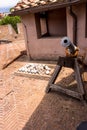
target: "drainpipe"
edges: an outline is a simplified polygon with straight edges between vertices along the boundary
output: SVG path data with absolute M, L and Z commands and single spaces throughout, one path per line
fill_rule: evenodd
M 69 12 L 73 19 L 73 42 L 76 46 L 77 44 L 77 17 L 75 13 L 73 12 L 72 7 L 71 5 L 69 8 Z
M 28 54 L 30 58 L 31 61 L 32 58 L 30 53 L 29 44 L 28 35 L 27 28 L 23 21 L 21 19 L 22 24 L 23 24 L 25 29 L 26 37 L 27 41 L 26 39 L 27 43 L 27 47 L 26 45 L 28 52 Z

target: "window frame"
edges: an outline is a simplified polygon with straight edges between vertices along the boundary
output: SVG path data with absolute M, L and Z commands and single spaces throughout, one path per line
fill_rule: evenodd
M 66 33 L 65 31 L 66 34 L 64 35 L 57 35 L 53 36 L 55 35 L 50 35 L 48 21 L 48 17 L 49 13 L 48 15 L 49 11 L 45 11 L 47 12 L 43 12 L 35 13 L 35 18 L 36 28 L 37 36 L 38 40 L 40 38 L 48 38 L 46 37 L 50 38 L 61 37 L 63 37 L 67 35 L 67 23 L 66 19 L 68 18 L 65 19 L 66 25 Z M 44 19 L 45 21 L 46 31 L 47 29 L 46 33 L 42 34 L 41 21 L 40 23 L 41 19 Z M 65 17 L 66 17 L 66 16 L 65 15 Z

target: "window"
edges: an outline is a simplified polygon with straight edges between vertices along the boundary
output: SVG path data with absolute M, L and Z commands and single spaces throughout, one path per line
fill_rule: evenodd
M 66 18 L 66 10 L 64 7 L 63 9 L 59 9 L 46 12 L 43 12 L 35 14 L 36 28 L 37 32 L 37 36 L 38 38 L 47 37 L 59 37 L 66 36 L 67 34 Z
M 37 33 L 37 37 L 39 38 L 44 37 L 48 35 L 48 30 L 47 17 L 47 13 L 45 12 L 41 12 L 43 13 L 39 13 L 35 14 L 36 27 Z

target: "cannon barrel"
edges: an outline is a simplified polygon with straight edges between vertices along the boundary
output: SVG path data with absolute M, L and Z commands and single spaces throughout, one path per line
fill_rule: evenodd
M 70 40 L 68 37 L 65 37 L 61 39 L 61 45 L 66 48 L 67 48 L 70 54 L 74 54 L 76 52 L 76 48 L 77 48 Z

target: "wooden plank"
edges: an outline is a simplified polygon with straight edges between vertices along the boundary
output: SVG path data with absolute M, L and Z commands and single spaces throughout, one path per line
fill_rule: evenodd
M 80 93 L 73 91 L 72 91 L 68 89 L 63 88 L 60 86 L 53 84 L 51 84 L 50 88 L 56 91 L 58 91 L 62 93 L 64 93 L 68 95 L 78 99 L 83 100 L 83 95 L 80 94 Z
M 0 40 L 0 43 L 4 43 L 3 42 L 5 43 L 9 43 L 13 41 L 7 40 Z
M 75 62 L 74 58 L 66 57 L 59 57 L 58 64 L 57 62 L 58 65 L 70 68 L 73 68 L 74 70 L 74 60 Z
M 51 77 L 47 87 L 46 90 L 47 94 L 51 89 L 58 91 L 62 93 L 64 93 L 77 99 L 79 99 L 83 101 L 84 101 L 85 95 L 84 87 L 80 71 L 79 65 L 77 59 L 78 58 L 71 58 L 67 57 L 69 58 L 65 57 L 59 57 L 56 68 L 55 69 L 53 73 L 52 77 Z M 74 69 L 77 82 L 78 92 L 74 91 L 73 91 L 69 89 L 64 88 L 55 84 L 54 84 L 57 77 L 62 67 L 63 66 L 68 67 Z
M 76 58 L 75 59 L 75 66 L 74 71 L 75 69 L 75 74 L 77 82 L 78 91 L 83 94 L 85 94 L 84 87 L 82 79 L 80 72 L 80 70 L 78 62 Z
M 50 79 L 48 84 L 46 88 L 46 89 L 47 94 L 50 90 L 50 85 L 54 83 L 62 67 L 63 66 L 56 65 L 58 66 L 56 66 L 51 78 Z
M 51 76 L 49 75 L 44 75 L 32 74 L 24 73 L 18 72 L 14 72 L 14 75 L 17 76 L 25 77 L 29 78 L 33 78 L 43 80 L 49 80 Z

